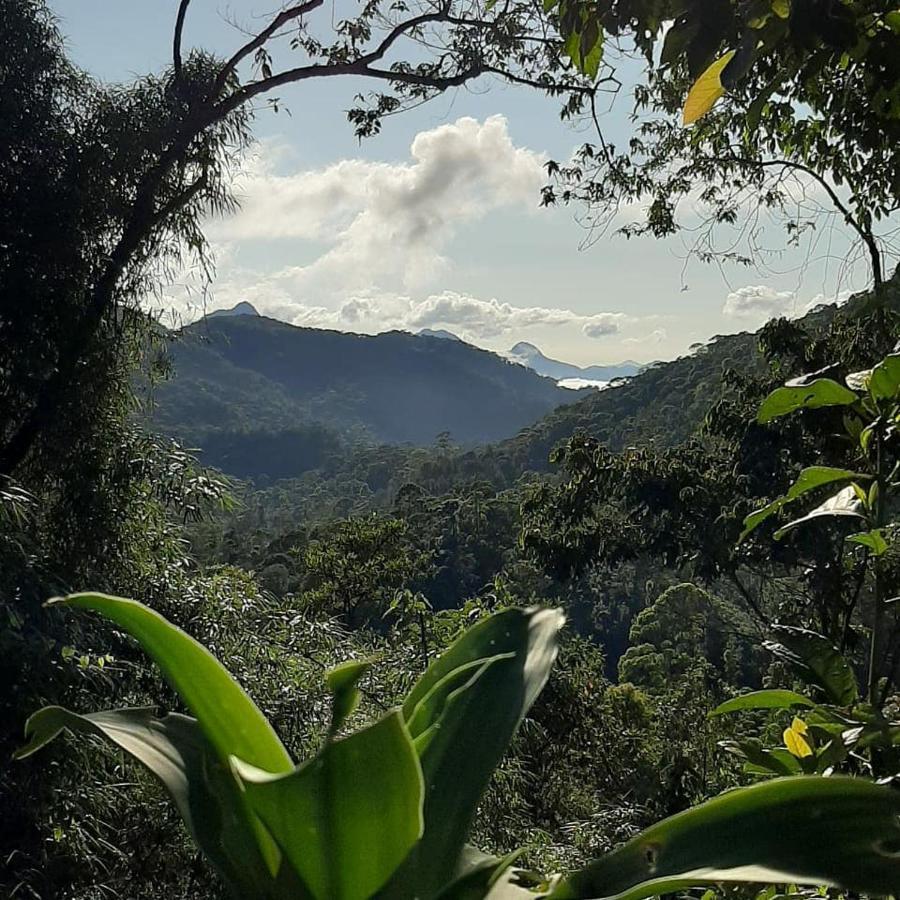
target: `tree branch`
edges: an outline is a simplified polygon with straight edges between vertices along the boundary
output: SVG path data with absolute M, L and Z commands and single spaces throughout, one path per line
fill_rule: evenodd
M 180 0 L 175 23 L 173 42 L 173 56 L 174 78 L 176 82 L 180 81 L 182 74 L 182 39 L 185 19 L 191 0 Z
M 307 0 L 307 2 L 295 5 L 283 10 L 273 18 L 269 25 L 236 51 L 220 70 L 214 83 L 213 96 L 218 96 L 224 87 L 229 76 L 245 58 L 266 44 L 282 27 L 323 5 L 324 0 Z

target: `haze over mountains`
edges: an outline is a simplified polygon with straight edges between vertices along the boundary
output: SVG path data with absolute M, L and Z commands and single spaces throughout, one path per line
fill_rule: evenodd
M 204 461 L 234 470 L 234 456 L 249 457 L 253 444 L 278 444 L 282 453 L 305 453 L 311 441 L 320 448 L 313 455 L 334 451 L 336 439 L 350 437 L 375 443 L 431 445 L 443 431 L 465 446 L 507 439 L 562 404 L 575 402 L 587 393 L 559 388 L 554 380 L 463 341 L 394 332 L 366 335 L 298 327 L 258 315 L 251 305 L 244 303 L 183 328 L 169 350 L 174 375 L 154 388 L 153 426 L 205 452 Z
M 519 342 L 506 354 L 507 358 L 531 369 L 539 374 L 553 378 L 559 382 L 574 382 L 570 384 L 564 383 L 560 386 L 572 387 L 604 386 L 614 379 L 630 377 L 638 373 L 643 366 L 629 359 L 617 365 L 597 365 L 582 367 L 547 357 L 533 344 L 526 342 Z

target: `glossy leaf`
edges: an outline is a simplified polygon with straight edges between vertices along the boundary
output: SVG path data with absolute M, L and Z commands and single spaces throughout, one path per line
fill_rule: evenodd
M 848 517 L 863 518 L 861 511 L 862 505 L 854 484 L 844 488 L 805 515 L 786 524 L 774 533 L 774 538 L 779 539 L 790 530 L 820 518 L 837 517 Z
M 357 685 L 359 681 L 371 667 L 371 660 L 350 660 L 329 670 L 326 676 L 326 682 L 329 690 L 332 694 L 332 716 L 331 727 L 333 731 L 337 730 L 359 705 L 360 695 Z
M 153 610 L 132 600 L 94 593 L 82 593 L 52 600 L 48 605 L 71 607 L 99 612 L 131 635 L 154 660 L 167 680 L 180 696 L 223 761 L 227 762 L 231 754 L 271 772 L 289 771 L 294 767 L 291 759 L 266 718 L 223 666 L 201 644 Z
M 733 50 L 726 53 L 714 61 L 697 79 L 691 87 L 683 108 L 683 125 L 691 125 L 708 112 L 725 93 L 725 89 L 721 82 L 721 75 L 726 66 L 730 63 L 735 54 Z
M 232 754 L 270 772 L 292 771 L 293 762 L 265 716 L 224 667 L 201 644 L 153 610 L 132 600 L 96 593 L 80 593 L 49 601 L 48 605 L 72 607 L 99 612 L 131 635 L 153 659 L 166 679 L 196 718 L 199 726 L 214 749 L 221 764 L 227 765 Z M 263 829 L 255 823 L 257 842 L 273 875 L 279 871 L 280 862 L 277 850 Z
M 820 378 L 803 385 L 787 385 L 775 390 L 763 401 L 757 414 L 757 421 L 762 425 L 777 418 L 800 409 L 814 409 L 832 406 L 846 406 L 858 401 L 858 396 L 848 388 L 831 379 Z
M 557 654 L 557 636 L 564 619 L 558 610 L 510 609 L 489 617 L 469 630 L 432 664 L 412 690 L 402 709 L 408 721 L 413 721 L 426 786 L 425 833 L 397 879 L 416 886 L 417 897 L 436 897 L 455 871 L 477 807 L 493 773 L 507 749 L 515 730 L 544 686 Z
M 873 368 L 868 383 L 869 392 L 877 400 L 891 400 L 896 399 L 900 388 L 900 355 L 894 354 L 886 357 Z
M 757 527 L 763 522 L 790 502 L 823 485 L 860 477 L 857 473 L 846 469 L 824 466 L 811 466 L 802 470 L 794 483 L 785 494 L 762 508 L 748 515 L 744 520 L 744 529 L 739 538 L 739 543 Z
M 239 895 L 268 896 L 273 883 L 265 862 L 257 849 L 254 830 L 244 811 L 238 785 L 216 758 L 213 749 L 193 718 L 177 714 L 156 718 L 152 708 L 132 708 L 79 715 L 59 706 L 48 706 L 33 714 L 26 723 L 27 745 L 15 753 L 15 758 L 22 759 L 36 752 L 65 730 L 97 736 L 109 741 L 145 766 L 166 788 L 192 837 L 214 866 Z
M 849 542 L 856 543 L 866 547 L 871 551 L 874 556 L 881 556 L 888 550 L 888 544 L 884 536 L 882 529 L 873 529 L 869 531 L 857 533 L 850 535 L 845 539 Z
M 806 629 L 790 626 L 776 625 L 771 630 L 776 639 L 764 642 L 765 648 L 787 663 L 809 683 L 821 688 L 831 702 L 841 706 L 850 706 L 858 697 L 858 686 L 852 670 L 843 656 L 826 637 Z
M 747 882 L 828 885 L 878 895 L 892 894 L 900 880 L 900 793 L 861 779 L 799 777 L 772 780 L 725 794 L 653 826 L 623 846 L 561 882 L 549 895 L 554 898 L 610 898 L 634 900 L 720 882 L 737 883 Z
M 786 709 L 796 706 L 812 707 L 816 704 L 808 698 L 791 690 L 761 690 L 742 695 L 731 699 L 719 705 L 708 715 L 713 716 L 748 710 L 771 709 Z
M 315 758 L 287 774 L 271 774 L 235 758 L 232 762 L 253 810 L 265 824 L 281 850 L 317 900 L 367 900 L 390 878 L 422 833 L 423 782 L 417 757 L 400 711 L 395 711 L 363 730 L 328 744 Z

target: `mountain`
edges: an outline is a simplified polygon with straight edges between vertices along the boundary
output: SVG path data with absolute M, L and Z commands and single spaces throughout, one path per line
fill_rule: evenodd
M 347 438 L 378 443 L 430 445 L 442 431 L 462 445 L 472 445 L 505 439 L 559 406 L 585 395 L 560 388 L 550 379 L 462 341 L 429 338 L 398 331 L 371 336 L 292 326 L 263 316 L 242 314 L 207 317 L 183 329 L 169 344 L 172 378 L 155 386 L 150 425 L 206 452 L 202 459 L 236 475 L 286 477 L 313 467 L 323 454 L 335 453 Z
M 629 360 L 617 365 L 598 365 L 583 367 L 553 359 L 546 356 L 533 344 L 526 342 L 519 342 L 504 355 L 510 360 L 531 369 L 541 375 L 553 378 L 558 381 L 565 380 L 573 380 L 576 387 L 581 386 L 578 381 L 584 382 L 586 387 L 596 383 L 606 383 L 617 378 L 631 377 L 639 372 L 642 367 L 639 363 Z
M 258 312 L 252 304 L 247 301 L 240 301 L 233 307 L 229 309 L 218 309 L 206 314 L 206 318 L 210 318 L 234 316 L 259 316 Z
M 424 328 L 417 332 L 418 336 L 457 341 L 461 341 L 461 339 L 455 334 L 445 329 L 436 329 Z

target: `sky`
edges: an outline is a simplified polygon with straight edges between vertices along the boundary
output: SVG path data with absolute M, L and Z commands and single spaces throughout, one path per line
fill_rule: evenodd
M 358 80 L 333 78 L 280 89 L 281 111 L 260 110 L 254 124 L 255 144 L 234 187 L 242 205 L 238 213 L 206 224 L 216 260 L 216 277 L 207 288 L 195 273 L 184 272 L 151 303 L 178 322 L 248 299 L 261 313 L 299 325 L 372 333 L 390 329 L 446 328 L 477 345 L 502 352 L 521 340 L 536 344 L 547 355 L 584 365 L 674 358 L 714 335 L 755 329 L 772 315 L 798 315 L 817 303 L 837 301 L 866 286 L 866 268 L 839 264 L 848 247 L 846 235 L 828 218 L 796 248 L 768 255 L 766 269 L 721 269 L 688 257 L 686 239 L 627 239 L 609 233 L 591 243 L 575 207 L 540 208 L 547 159 L 564 160 L 591 135 L 585 123 L 561 123 L 558 103 L 531 90 L 485 79 L 385 121 L 380 135 L 358 143 L 344 113 L 363 86 Z M 50 0 L 74 61 L 102 80 L 124 82 L 169 64 L 176 0 Z M 225 53 L 247 40 L 240 30 L 264 23 L 278 0 L 193 0 L 185 31 L 185 44 Z M 622 144 L 631 127 L 623 109 L 613 113 L 605 127 Z

